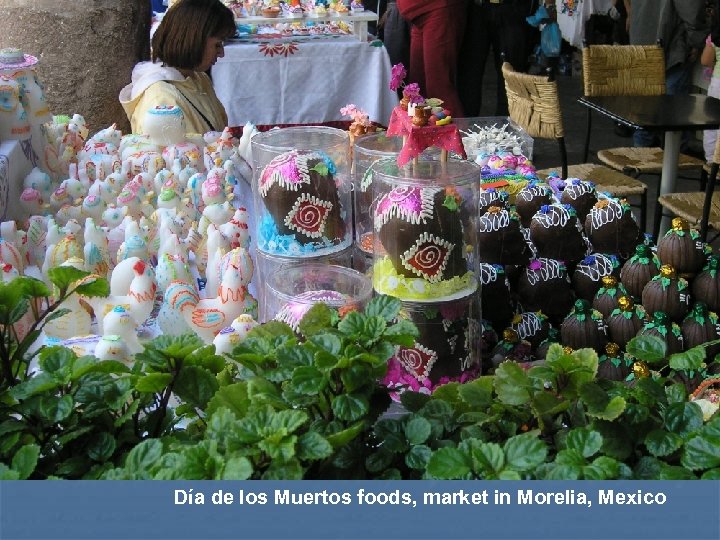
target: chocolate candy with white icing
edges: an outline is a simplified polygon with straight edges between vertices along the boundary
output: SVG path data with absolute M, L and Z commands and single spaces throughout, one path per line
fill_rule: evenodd
M 570 178 L 565 180 L 565 186 L 562 192 L 560 202 L 564 204 L 569 204 L 574 208 L 581 223 L 583 223 L 588 214 L 597 201 L 597 195 L 594 184 L 591 182 L 582 180 L 578 178 Z
M 482 289 L 482 311 L 483 317 L 492 323 L 495 328 L 503 328 L 510 320 L 513 317 L 514 311 L 509 284 L 503 266 L 494 264 L 480 263 L 478 266 L 478 276 Z
M 617 255 L 624 260 L 632 254 L 636 245 L 642 241 L 642 234 L 632 214 L 630 206 L 625 200 L 611 199 L 601 199 L 591 209 L 585 220 L 585 232 L 595 251 Z
M 526 311 L 541 311 L 556 322 L 562 321 L 572 307 L 575 296 L 565 264 L 561 261 L 544 258 L 540 258 L 531 261 L 528 265 L 520 274 L 517 289 L 520 303 Z
M 599 253 L 595 253 L 586 257 L 576 266 L 572 276 L 572 282 L 575 292 L 578 297 L 592 302 L 597 292 L 602 286 L 602 278 L 619 273 L 619 263 L 616 257 Z
M 544 258 L 560 260 L 570 263 L 578 261 L 584 257 L 588 249 L 587 243 L 583 235 L 574 209 L 568 205 L 553 204 L 542 206 L 532 219 L 530 226 L 530 236 L 539 256 Z
M 481 262 L 508 265 L 522 265 L 527 263 L 531 256 L 531 252 L 525 240 L 521 227 L 518 216 L 515 212 L 496 206 L 491 206 L 486 213 L 479 217 L 477 228 L 477 238 L 479 258 Z
M 671 265 L 679 275 L 694 274 L 700 271 L 705 262 L 706 254 L 706 244 L 702 240 L 697 230 L 691 229 L 687 221 L 681 218 L 673 218 L 671 229 L 658 241 L 657 250 L 658 257 L 663 265 Z
M 516 332 L 521 340 L 525 340 L 529 342 L 534 350 L 544 341 L 549 337 L 551 326 L 546 316 L 541 312 L 524 312 L 515 316 L 510 323 L 510 328 Z
M 542 206 L 552 204 L 554 198 L 552 190 L 548 184 L 537 182 L 530 182 L 527 186 L 523 187 L 517 194 L 515 200 L 516 210 L 520 217 L 521 222 L 524 227 L 529 227 L 533 216 L 539 211 Z
M 639 305 L 635 305 L 631 297 L 627 296 L 620 296 L 618 299 L 618 305 L 606 319 L 609 338 L 619 346 L 624 349 L 627 343 L 636 336 L 647 320 L 648 315 L 643 306 Z

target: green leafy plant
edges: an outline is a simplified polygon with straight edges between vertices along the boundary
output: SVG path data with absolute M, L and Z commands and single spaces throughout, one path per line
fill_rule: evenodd
M 332 477 L 352 477 L 365 474 L 362 461 L 369 450 L 367 439 L 374 423 L 389 404 L 388 392 L 377 383 L 385 373 L 388 360 L 398 345 L 411 345 L 417 334 L 416 327 L 405 321 L 394 323 L 400 308 L 400 302 L 389 297 L 377 297 L 370 302 L 363 313 L 351 312 L 341 319 L 336 312 L 321 304 L 313 307 L 300 322 L 298 336 L 284 323 L 270 322 L 253 329 L 231 356 L 237 367 L 237 376 L 227 371 L 217 373 L 215 386 L 208 376 L 196 392 L 202 399 L 185 395 L 185 400 L 194 407 L 196 416 L 186 428 L 158 441 L 146 441 L 128 455 L 125 465 L 106 473 L 105 478 L 237 478 L 290 479 Z M 165 375 L 156 388 L 166 384 L 183 396 Z M 134 456 L 151 452 L 155 459 L 142 459 Z M 139 358 L 147 364 L 147 350 Z M 189 409 L 183 404 L 177 414 Z

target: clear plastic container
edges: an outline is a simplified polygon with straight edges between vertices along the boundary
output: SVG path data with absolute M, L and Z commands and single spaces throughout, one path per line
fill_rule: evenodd
M 491 117 L 454 118 L 453 122 L 460 130 L 468 160 L 474 161 L 481 154 L 492 154 L 503 150 L 514 151 L 517 146 L 517 151 L 529 159 L 532 160 L 534 140 L 524 129 L 510 118 L 511 117 Z
M 259 318 L 262 323 L 272 319 L 275 314 L 269 314 L 268 303 L 268 284 L 279 276 L 281 278 L 288 269 L 299 267 L 325 265 L 325 266 L 334 265 L 348 268 L 352 266 L 353 256 L 353 245 L 343 250 L 326 255 L 311 257 L 284 257 L 257 251 L 255 256 L 256 260 L 257 294 L 259 305 Z
M 413 322 L 419 330 L 419 335 L 413 347 L 399 347 L 392 359 L 401 365 L 401 376 L 392 377 L 392 362 L 389 372 L 390 380 L 385 380 L 393 387 L 408 375 L 426 388 L 441 382 L 464 381 L 479 375 L 480 371 L 481 314 L 480 295 L 477 291 L 468 296 L 450 301 L 430 304 L 425 303 L 403 302 L 401 316 Z
M 372 221 L 371 217 L 372 195 L 371 184 L 372 176 L 369 172 L 371 165 L 380 159 L 389 158 L 396 158 L 402 149 L 403 142 L 401 137 L 388 137 L 384 131 L 366 135 L 357 139 L 353 148 L 353 179 L 355 238 L 355 242 L 365 253 L 372 253 Z
M 273 255 L 297 257 L 313 257 L 343 250 L 352 243 L 352 226 L 351 183 L 348 133 L 335 128 L 310 126 L 271 130 L 254 136 L 251 143 L 255 170 L 253 187 L 256 227 L 255 232 L 258 250 Z
M 285 322 L 296 330 L 301 319 L 314 304 L 323 303 L 342 312 L 355 309 L 362 311 L 372 295 L 372 286 L 369 278 L 363 274 L 349 268 L 333 265 L 304 263 L 304 264 L 287 267 L 271 276 L 266 285 L 266 304 L 267 320 L 273 319 Z
M 447 301 L 468 296 L 479 287 L 474 270 L 477 241 L 476 219 L 480 178 L 480 167 L 468 161 L 450 159 L 446 163 L 438 160 L 422 161 L 400 168 L 394 159 L 382 159 L 372 165 L 372 189 L 374 202 L 371 216 L 374 239 L 373 287 L 379 293 L 395 296 L 404 301 L 432 302 Z

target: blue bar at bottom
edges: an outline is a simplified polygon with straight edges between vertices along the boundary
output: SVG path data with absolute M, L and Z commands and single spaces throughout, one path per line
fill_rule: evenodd
M 477 481 L 378 481 L 218 482 L 0 481 L 0 540 L 33 539 L 206 539 L 419 539 L 645 539 L 720 539 L 720 482 L 711 481 L 517 482 Z

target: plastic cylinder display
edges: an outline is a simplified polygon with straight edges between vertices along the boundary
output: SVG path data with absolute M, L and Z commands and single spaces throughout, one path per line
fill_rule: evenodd
M 296 257 L 312 257 L 340 251 L 350 246 L 352 241 L 352 218 L 349 137 L 347 132 L 329 127 L 294 127 L 260 133 L 252 138 L 252 149 L 255 172 L 253 187 L 256 227 L 257 250 L 273 255 Z
M 324 303 L 343 314 L 350 310 L 362 310 L 372 296 L 372 286 L 369 278 L 363 274 L 349 268 L 334 265 L 306 264 L 287 267 L 271 276 L 266 285 L 266 298 L 265 307 L 268 318 L 285 322 L 296 331 L 303 317 L 312 306 L 318 303 Z
M 394 159 L 382 159 L 372 165 L 373 220 L 374 242 L 373 287 L 379 293 L 394 296 L 404 301 L 443 302 L 465 297 L 477 291 L 479 285 L 474 270 L 477 242 L 476 221 L 480 168 L 471 162 L 452 159 L 448 161 L 419 161 L 411 166 L 399 168 Z
M 265 322 L 272 319 L 274 315 L 267 306 L 268 286 L 276 276 L 282 276 L 285 271 L 292 268 L 309 266 L 334 265 L 350 268 L 352 265 L 353 249 L 351 245 L 346 249 L 329 254 L 312 257 L 287 257 L 269 254 L 259 251 L 255 253 L 255 264 L 258 284 L 259 320 Z
M 432 389 L 437 385 L 452 381 L 467 381 L 479 375 L 480 369 L 481 310 L 479 294 L 476 292 L 462 298 L 444 302 L 426 303 L 404 302 L 400 314 L 418 326 L 419 334 L 412 347 L 398 347 L 390 363 L 386 382 L 391 387 L 407 385 L 411 388 L 423 387 Z
M 353 187 L 354 201 L 355 243 L 361 251 L 372 254 L 373 246 L 372 211 L 372 191 L 371 187 L 372 175 L 370 169 L 372 164 L 384 158 L 395 158 L 402 149 L 402 137 L 388 137 L 385 132 L 375 132 L 361 137 L 357 139 L 353 148 Z

